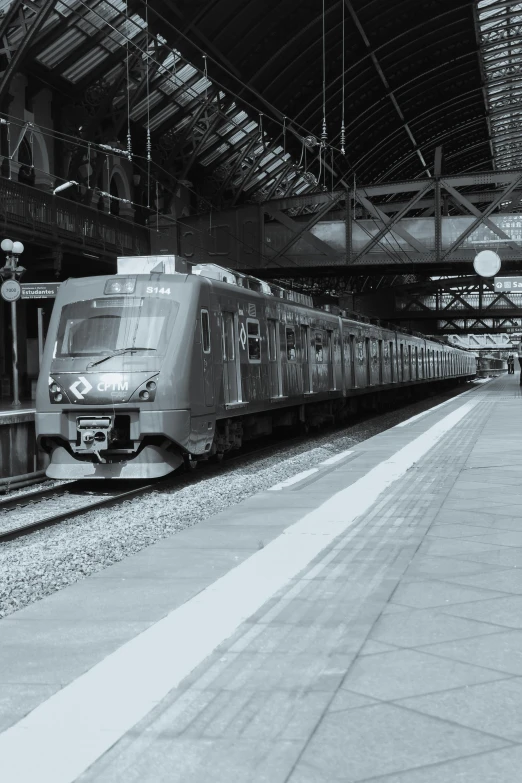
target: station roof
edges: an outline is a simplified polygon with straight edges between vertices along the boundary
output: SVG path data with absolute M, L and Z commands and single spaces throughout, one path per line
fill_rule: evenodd
M 161 161 L 179 180 L 205 179 L 210 200 L 219 206 L 349 186 L 355 181 L 363 183 L 431 177 L 435 147 L 443 145 L 443 174 L 521 165 L 522 145 L 516 136 L 522 90 L 520 82 L 522 4 L 497 0 L 307 0 L 297 3 L 283 0 L 60 0 L 46 19 L 30 49 L 29 71 L 73 96 L 88 96 L 116 87 L 114 107 L 130 114 L 131 124 L 143 134 L 149 127 L 153 148 L 161 150 Z M 120 127 L 118 141 L 123 147 L 126 127 Z M 345 127 L 344 156 L 341 135 L 343 111 Z

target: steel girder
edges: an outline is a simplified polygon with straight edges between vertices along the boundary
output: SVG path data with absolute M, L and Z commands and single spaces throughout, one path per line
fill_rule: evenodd
M 57 0 L 14 0 L 0 24 L 0 39 L 1 43 L 0 56 L 4 63 L 4 68 L 0 78 L 0 103 L 8 91 L 13 77 L 21 67 L 35 39 L 55 5 Z
M 479 250 L 489 246 L 496 249 L 503 260 L 514 262 L 522 261 L 522 175 L 519 171 L 499 171 L 441 177 L 441 150 L 434 160 L 434 173 L 440 175 L 427 179 L 359 186 L 354 189 L 310 194 L 265 201 L 261 211 L 276 221 L 265 223 L 265 246 L 261 265 L 268 269 L 273 263 L 282 266 L 281 258 L 288 260 L 288 268 L 305 267 L 343 266 L 383 268 L 392 265 L 415 264 L 446 265 L 455 262 L 471 262 Z M 344 250 L 318 230 L 310 231 L 319 222 L 332 219 L 328 214 L 337 206 L 334 223 L 345 223 L 345 245 Z M 306 210 L 315 213 L 310 224 L 292 221 L 295 215 Z M 419 217 L 424 217 L 424 229 L 410 220 Z M 358 230 L 357 245 L 354 244 L 354 228 Z M 426 221 L 431 217 L 432 227 L 428 232 Z M 450 218 L 460 218 L 460 224 L 449 222 Z M 484 229 L 479 236 L 475 232 L 481 225 Z M 332 230 L 339 238 L 339 230 L 332 226 Z M 514 230 L 512 223 L 516 219 L 518 228 Z
M 441 332 L 502 330 L 518 327 L 522 322 L 522 293 L 504 292 L 495 291 L 493 280 L 472 276 L 460 278 L 448 278 L 401 286 L 395 289 L 395 310 L 381 314 L 383 318 L 398 322 L 423 322 L 427 328 Z M 432 322 L 428 328 L 427 322 Z

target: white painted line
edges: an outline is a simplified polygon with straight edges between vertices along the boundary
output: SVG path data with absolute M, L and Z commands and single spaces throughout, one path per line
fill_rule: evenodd
M 394 426 L 398 427 L 402 427 L 407 426 L 412 423 L 437 410 L 440 408 L 453 402 L 459 401 L 461 398 L 477 390 L 473 388 L 468 390 L 460 395 L 445 401 L 429 409 L 411 417 L 400 423 Z
M 306 470 L 299 473 L 272 486 L 266 491 L 279 491 L 300 481 L 317 472 L 318 472 L 318 468 L 313 468 Z
M 121 647 L 40 705 L 0 736 L 0 779 L 15 783 L 71 783 L 144 717 L 247 619 L 262 607 L 272 596 L 305 568 L 330 544 L 368 510 L 384 491 L 419 460 L 472 410 L 479 400 L 474 400 L 458 408 L 359 479 L 287 529 L 281 535 L 180 607 Z
M 353 453 L 353 450 L 347 450 L 333 456 L 321 462 L 320 465 L 325 466 L 331 465 L 336 463 L 340 461 L 349 455 Z

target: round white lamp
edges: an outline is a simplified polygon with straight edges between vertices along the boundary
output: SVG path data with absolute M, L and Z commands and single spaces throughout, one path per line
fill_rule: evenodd
M 501 267 L 501 260 L 497 253 L 491 250 L 483 250 L 477 254 L 473 262 L 474 269 L 477 274 L 483 277 L 493 277 L 497 274 Z

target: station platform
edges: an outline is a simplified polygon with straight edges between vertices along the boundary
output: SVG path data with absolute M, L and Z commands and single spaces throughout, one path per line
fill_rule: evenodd
M 37 475 L 42 475 L 48 460 L 44 453 L 37 450 L 35 428 L 35 414 L 34 401 L 22 401 L 19 407 L 14 408 L 8 400 L 0 400 L 0 484 L 7 482 L 19 482 Z
M 496 378 L 374 437 L 304 473 L 143 551 L 0 621 L 0 779 L 9 783 L 226 783 L 316 783 L 370 781 L 393 783 L 512 783 L 520 778 L 522 761 L 522 397 L 518 374 Z

